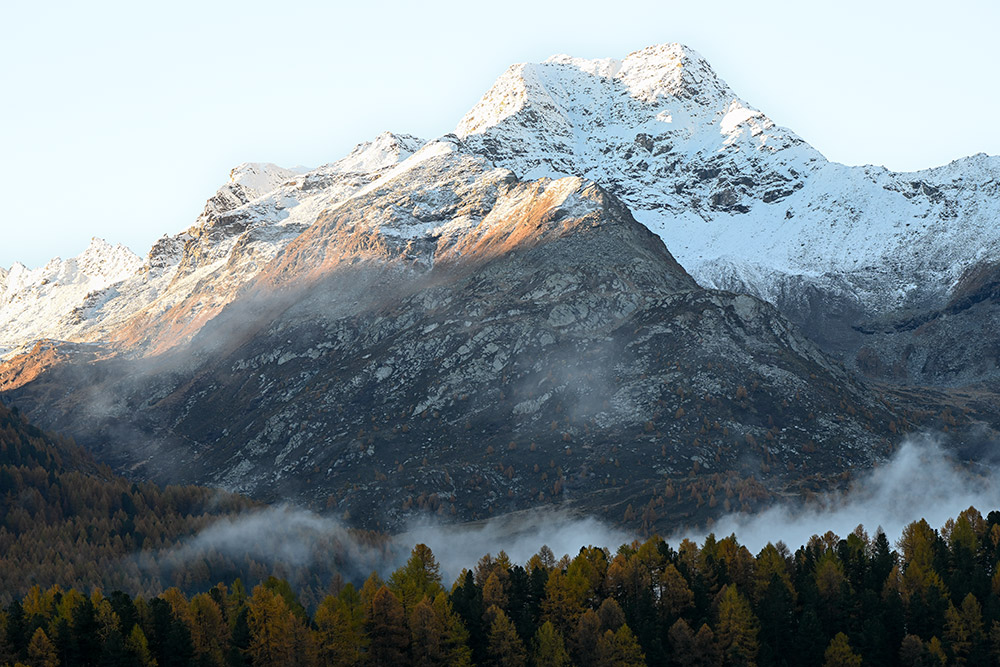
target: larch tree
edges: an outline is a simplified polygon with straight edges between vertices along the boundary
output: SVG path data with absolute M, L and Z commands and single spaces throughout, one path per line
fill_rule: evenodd
M 568 667 L 571 663 L 563 637 L 550 621 L 545 621 L 538 629 L 532 641 L 532 651 L 531 655 L 533 664 L 537 667 Z
M 413 609 L 425 596 L 433 600 L 438 593 L 442 592 L 440 568 L 430 548 L 423 544 L 417 544 L 413 549 L 407 563 L 400 569 L 395 571 L 390 577 L 388 583 L 389 587 L 403 605 L 405 613 L 409 614 Z
M 853 652 L 846 634 L 840 631 L 831 641 L 824 654 L 824 667 L 861 667 L 863 657 Z
M 486 613 L 493 618 L 490 626 L 488 644 L 488 664 L 498 667 L 524 667 L 527 663 L 527 653 L 523 643 L 518 635 L 514 625 L 504 611 L 494 605 Z
M 256 667 L 276 667 L 295 664 L 295 637 L 294 618 L 283 597 L 261 585 L 254 588 L 249 601 L 248 623 L 251 635 L 249 653 Z
M 719 644 L 728 665 L 755 665 L 758 649 L 758 623 L 747 601 L 737 590 L 736 585 L 727 585 L 720 594 L 716 632 Z
M 135 624 L 126 640 L 125 646 L 127 653 L 132 656 L 133 663 L 141 667 L 156 667 L 157 664 L 151 653 L 146 636 L 139 624 Z
M 365 618 L 360 595 L 349 582 L 336 597 L 328 596 L 320 605 L 315 613 L 316 640 L 320 664 L 331 667 L 347 667 L 361 663 L 366 656 L 368 645 L 368 639 L 364 632 Z
M 404 662 L 409 641 L 409 630 L 403 605 L 388 587 L 383 585 L 374 595 L 366 625 L 371 647 L 369 655 L 372 664 L 378 667 L 388 667 L 398 665 Z
M 409 616 L 410 642 L 411 664 L 420 667 L 428 667 L 445 663 L 445 651 L 443 643 L 445 632 L 443 620 L 438 617 L 432 604 L 428 598 L 424 597 L 412 610 Z
M 57 667 L 59 663 L 56 649 L 52 642 L 42 628 L 37 628 L 33 634 L 27 648 L 27 653 L 30 667 Z
M 472 663 L 472 651 L 469 644 L 469 633 L 462 621 L 461 617 L 454 611 L 447 595 L 443 591 L 434 598 L 433 607 L 437 616 L 441 621 L 443 629 L 442 645 L 446 664 L 452 667 L 470 667 Z

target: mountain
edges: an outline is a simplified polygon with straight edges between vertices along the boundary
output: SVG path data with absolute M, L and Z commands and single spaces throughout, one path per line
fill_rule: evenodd
M 40 339 L 95 344 L 132 356 L 156 353 L 185 341 L 217 313 L 286 244 L 314 222 L 319 213 L 365 186 L 379 173 L 414 152 L 424 142 L 411 136 L 385 133 L 370 142 L 363 142 L 343 159 L 311 171 L 284 169 L 272 164 L 246 163 L 231 170 L 229 181 L 211 197 L 194 225 L 178 235 L 165 236 L 154 244 L 144 262 L 122 246 L 112 248 L 97 238 L 82 255 L 64 262 L 57 259 L 32 272 L 19 265 L 0 275 L 0 359 L 31 348 Z
M 967 354 L 968 367 L 939 358 L 957 345 L 963 348 L 978 316 L 946 328 L 924 342 L 925 354 L 914 355 L 912 335 L 888 337 L 883 333 L 949 308 L 969 279 L 994 262 L 1000 246 L 1000 158 L 978 155 L 921 172 L 895 173 L 879 167 L 851 167 L 830 162 L 800 138 L 739 98 L 695 51 L 677 44 L 645 48 L 622 59 L 585 60 L 560 55 L 540 64 L 523 64 L 510 67 L 455 129 L 469 147 L 517 173 L 530 177 L 573 174 L 592 179 L 622 198 L 640 221 L 661 237 L 679 261 L 702 285 L 752 294 L 775 304 L 817 342 L 849 364 L 879 377 L 918 383 L 950 384 L 999 378 L 995 352 L 998 340 L 990 333 L 982 346 L 991 362 L 977 363 L 977 353 Z M 994 299 L 985 306 L 992 322 L 1000 315 Z
M 978 155 L 919 172 L 896 173 L 877 167 L 851 167 L 829 162 L 805 141 L 738 97 L 697 52 L 676 43 L 637 50 L 623 59 L 587 60 L 558 55 L 543 63 L 512 65 L 458 124 L 454 133 L 468 150 L 524 178 L 578 176 L 594 181 L 620 198 L 641 222 L 659 236 L 702 286 L 752 294 L 774 304 L 824 350 L 863 374 L 896 383 L 955 386 L 998 379 L 995 336 L 969 336 L 1000 318 L 1000 304 L 986 292 L 970 303 L 965 288 L 993 265 L 1000 246 L 1000 158 Z M 425 143 L 413 136 L 384 133 L 336 162 L 311 171 L 288 170 L 267 164 L 241 164 L 210 201 L 192 229 L 157 242 L 142 267 L 77 291 L 64 290 L 58 301 L 35 292 L 23 296 L 36 304 L 30 309 L 0 309 L 5 356 L 42 338 L 110 344 L 130 355 L 157 353 L 187 340 L 325 209 L 346 200 Z
M 996 428 L 999 403 L 988 382 L 997 375 L 997 286 L 997 158 L 977 156 L 913 175 L 829 163 L 803 140 L 739 99 L 698 54 L 678 44 L 640 50 L 619 61 L 557 58 L 510 68 L 449 135 L 430 141 L 385 132 L 337 161 L 309 171 L 255 163 L 238 166 L 187 231 L 157 241 L 145 261 L 125 260 L 57 299 L 30 298 L 31 310 L 0 310 L 11 350 L 0 367 L 0 391 L 45 426 L 71 433 L 118 469 L 143 478 L 216 485 L 267 500 L 285 498 L 348 515 L 365 527 L 397 527 L 428 509 L 468 519 L 555 502 L 652 527 L 711 515 L 832 484 L 884 458 L 907 429 L 930 425 L 955 429 Z
M 0 322 L 4 323 L 0 330 L 0 355 L 41 338 L 50 337 L 61 338 L 76 325 L 83 310 L 98 303 L 141 267 L 141 259 L 124 246 L 112 246 L 102 239 L 94 238 L 88 248 L 78 256 L 68 260 L 54 259 L 41 268 L 31 270 L 21 264 L 16 264 L 8 270 L 0 269 Z
M 798 488 L 812 475 L 834 480 L 847 466 L 866 467 L 892 450 L 890 424 L 904 423 L 878 396 L 827 358 L 769 305 L 753 297 L 702 289 L 612 193 L 579 177 L 525 180 L 466 149 L 455 136 L 425 146 L 319 218 L 293 240 L 186 344 L 161 355 L 56 365 L 29 383 L 8 383 L 7 398 L 28 407 L 45 401 L 45 423 L 71 433 L 117 467 L 151 479 L 214 484 L 267 500 L 286 498 L 343 514 L 362 527 L 399 528 L 427 510 L 470 520 L 553 502 L 650 527 L 683 517 L 699 521 L 733 503 L 747 508 Z

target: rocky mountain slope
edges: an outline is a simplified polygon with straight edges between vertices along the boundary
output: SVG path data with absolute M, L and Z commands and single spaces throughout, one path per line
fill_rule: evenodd
M 287 498 L 337 512 L 366 527 L 400 527 L 412 515 L 430 511 L 469 520 L 555 501 L 649 527 L 680 517 L 699 520 L 730 507 L 748 507 L 794 490 L 814 475 L 831 479 L 850 466 L 867 466 L 890 450 L 894 415 L 877 396 L 831 362 L 772 307 L 756 298 L 702 289 L 614 195 L 581 178 L 523 180 L 446 138 L 429 144 L 303 231 L 185 347 L 142 359 L 115 358 L 89 364 L 61 364 L 4 395 L 21 406 L 44 405 L 47 424 L 72 433 L 118 467 L 149 478 L 211 483 L 266 499 Z
M 979 155 L 915 173 L 894 173 L 878 167 L 851 167 L 829 162 L 803 140 L 739 98 L 694 50 L 675 44 L 642 49 L 621 60 L 586 60 L 557 56 L 544 63 L 513 65 L 458 125 L 456 132 L 472 149 L 525 176 L 575 174 L 595 180 L 622 198 L 642 223 L 661 236 L 682 265 L 703 285 L 751 293 L 775 304 L 823 346 L 853 365 L 857 356 L 906 370 L 887 377 L 918 382 L 962 382 L 968 375 L 941 372 L 945 363 L 898 364 L 911 341 L 869 343 L 867 321 L 946 309 L 965 277 L 998 255 L 1000 241 L 1000 158 Z M 962 341 L 967 327 L 958 327 L 944 338 Z M 993 364 L 976 376 L 981 379 L 998 376 Z M 859 366 L 874 373 L 875 367 L 869 362 Z

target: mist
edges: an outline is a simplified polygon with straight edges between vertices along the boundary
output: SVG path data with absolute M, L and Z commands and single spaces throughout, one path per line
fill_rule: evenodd
M 980 463 L 977 470 L 961 465 L 932 435 L 906 439 L 890 459 L 858 478 L 845 492 L 822 494 L 809 502 L 784 503 L 755 514 L 735 513 L 721 517 L 710 529 L 684 529 L 676 531 L 667 540 L 675 545 L 684 538 L 700 542 L 711 532 L 720 537 L 735 534 L 739 542 L 755 554 L 769 543 L 782 541 L 793 550 L 809 541 L 812 536 L 832 531 L 843 538 L 861 523 L 870 534 L 880 527 L 892 543 L 899 538 L 905 525 L 923 518 L 934 528 L 939 528 L 971 505 L 985 514 L 1000 507 L 1000 487 L 993 468 Z
M 337 519 L 287 505 L 282 505 L 249 512 L 233 518 L 221 519 L 180 544 L 144 560 L 147 568 L 173 568 L 215 553 L 239 561 L 247 559 L 292 573 L 297 570 L 331 567 L 347 580 L 360 584 L 375 570 L 384 578 L 404 564 L 417 543 L 429 545 L 440 565 L 443 582 L 447 587 L 466 569 L 472 569 L 483 555 L 505 551 L 514 563 L 524 564 L 545 545 L 558 557 L 567 554 L 574 557 L 583 546 L 606 546 L 612 549 L 635 539 L 636 535 L 611 527 L 592 517 L 582 517 L 559 511 L 545 510 L 521 512 L 473 524 L 445 524 L 427 520 L 412 522 L 406 531 L 381 542 L 349 528 Z
M 463 568 L 471 570 L 482 556 L 489 553 L 495 556 L 501 550 L 507 554 L 513 563 L 524 564 L 544 546 L 549 546 L 557 559 L 564 555 L 575 556 L 583 546 L 607 547 L 613 551 L 622 544 L 632 542 L 638 535 L 607 524 L 593 517 L 575 516 L 565 512 L 549 510 L 526 510 L 475 524 L 418 524 L 393 539 L 402 547 L 409 549 L 415 544 L 423 543 L 430 547 L 439 562 L 445 582 L 449 583 L 459 576 Z
M 381 540 L 351 529 L 337 519 L 285 504 L 249 512 L 234 518 L 221 519 L 179 545 L 157 555 L 154 562 L 176 566 L 215 552 L 238 560 L 247 558 L 291 573 L 313 568 L 334 570 L 350 581 L 361 583 L 373 570 L 386 577 L 405 563 L 414 545 L 427 544 L 436 556 L 445 586 L 455 581 L 464 569 L 472 569 L 486 553 L 496 556 L 503 549 L 514 563 L 524 564 L 545 545 L 558 557 L 577 554 L 581 547 L 592 545 L 612 550 L 638 538 L 638 534 L 608 524 L 598 519 L 558 510 L 527 510 L 476 523 L 448 524 L 430 519 L 413 520 L 402 533 Z M 767 544 L 782 541 L 793 549 L 830 530 L 843 538 L 861 524 L 872 534 L 879 527 L 894 542 L 907 524 L 923 518 L 936 529 L 972 505 L 984 513 L 1000 506 L 1000 485 L 991 468 L 980 464 L 978 470 L 961 464 L 933 437 L 922 437 L 905 440 L 892 458 L 860 477 L 844 492 L 819 495 L 807 502 L 779 504 L 757 514 L 726 514 L 709 528 L 680 528 L 664 537 L 674 548 L 685 538 L 701 543 L 710 532 L 720 537 L 732 534 L 754 554 Z

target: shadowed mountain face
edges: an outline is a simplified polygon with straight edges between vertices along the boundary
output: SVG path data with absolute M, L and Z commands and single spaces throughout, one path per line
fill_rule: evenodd
M 118 467 L 154 479 L 215 484 L 266 499 L 289 498 L 347 515 L 357 525 L 398 528 L 411 515 L 430 511 L 466 520 L 554 502 L 654 526 L 755 505 L 782 491 L 795 491 L 809 476 L 833 477 L 851 466 L 864 466 L 888 452 L 892 414 L 871 392 L 833 364 L 771 306 L 753 297 L 701 289 L 650 231 L 636 222 L 619 200 L 591 182 L 575 178 L 523 181 L 446 139 L 426 146 L 403 165 L 328 212 L 292 242 L 188 344 L 156 357 L 56 364 L 29 383 L 18 382 L 16 367 L 7 377 L 7 398 L 32 409 L 45 425 L 72 433 Z

